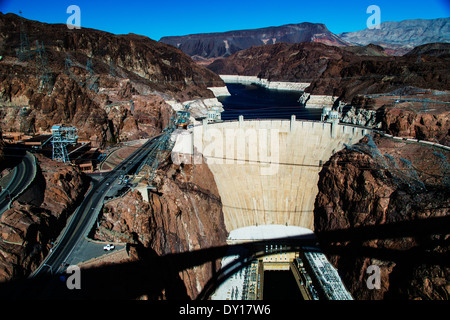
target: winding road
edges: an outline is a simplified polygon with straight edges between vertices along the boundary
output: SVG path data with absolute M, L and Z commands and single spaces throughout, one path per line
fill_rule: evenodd
M 12 179 L 2 192 L 1 191 L 0 198 L 0 216 L 8 209 L 10 202 L 14 201 L 31 183 L 34 179 L 36 174 L 36 164 L 34 156 L 27 151 L 21 163 L 16 166 L 13 170 L 13 175 Z
M 159 136 L 150 139 L 115 168 L 109 172 L 103 174 L 103 178 L 99 181 L 92 180 L 91 186 L 82 203 L 73 214 L 59 240 L 50 253 L 40 266 L 30 277 L 37 277 L 41 274 L 49 273 L 54 274 L 63 272 L 68 266 L 71 254 L 78 250 L 83 238 L 88 235 L 97 218 L 102 208 L 104 198 L 119 176 L 127 174 L 141 162 L 152 149 Z

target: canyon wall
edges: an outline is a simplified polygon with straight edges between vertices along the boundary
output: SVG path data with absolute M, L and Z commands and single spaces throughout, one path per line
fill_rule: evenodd
M 449 217 L 448 160 L 450 155 L 448 151 L 418 143 L 408 143 L 385 138 L 376 138 L 372 141 L 365 138 L 359 145 L 341 151 L 332 156 L 320 173 L 314 211 L 314 227 L 322 249 L 338 270 L 343 282 L 356 299 L 416 299 L 431 300 L 448 299 L 449 291 L 448 282 L 450 271 L 444 257 L 449 252 L 448 237 L 448 230 L 439 229 L 439 218 Z M 369 275 L 374 273 L 367 270 L 372 264 L 380 268 L 380 287 L 372 290 L 367 284 Z M 326 236 L 327 232 L 340 230 L 342 235 L 350 234 L 361 228 L 361 234 L 338 239 Z M 410 234 L 404 236 L 400 234 L 410 229 Z M 435 226 L 427 224 L 437 219 Z
M 11 204 L 11 209 L 5 211 L 0 218 L 0 282 L 3 281 L 19 279 L 27 276 L 38 267 L 48 253 L 57 237 L 64 227 L 68 218 L 76 207 L 80 204 L 89 186 L 89 181 L 83 173 L 74 167 L 69 167 L 61 163 L 50 160 L 38 155 L 37 159 L 38 167 L 36 178 L 23 194 Z
M 266 79 L 261 79 L 255 76 L 228 75 L 219 75 L 224 81 L 226 83 L 237 83 L 249 85 L 254 84 L 260 85 L 268 89 L 276 90 L 291 91 L 304 91 L 305 88 L 309 86 L 309 83 L 294 82 L 282 81 L 270 81 Z
M 2 131 L 48 131 L 52 125 L 60 123 L 77 127 L 80 138 L 84 140 L 91 140 L 94 146 L 103 146 L 108 143 L 151 137 L 160 132 L 167 124 L 174 110 L 164 100 L 182 101 L 215 97 L 209 87 L 223 87 L 224 83 L 219 76 L 207 69 L 197 65 L 186 55 L 171 46 L 137 35 L 116 35 L 101 31 L 87 28 L 69 30 L 65 24 L 47 24 L 21 18 L 13 14 L 0 14 L 0 54 L 3 58 L 0 62 L 0 115 L 6 120 L 1 123 Z M 21 60 L 16 56 L 20 46 L 20 30 L 25 31 L 30 48 Z
M 134 245 L 142 246 L 160 256 L 168 254 L 192 251 L 217 246 L 224 245 L 227 236 L 227 232 L 224 224 L 221 199 L 215 184 L 213 175 L 206 164 L 200 165 L 180 165 L 171 163 L 170 159 L 159 167 L 155 180 L 156 190 L 149 193 L 149 202 L 144 201 L 139 191 L 130 192 L 123 197 L 107 202 L 104 207 L 99 227 L 93 238 L 105 241 L 130 243 Z M 170 278 L 165 284 L 167 289 L 179 280 L 188 298 L 194 299 L 212 276 L 212 271 L 220 269 L 220 261 L 210 263 L 185 270 L 178 275 L 178 279 Z M 146 297 L 153 299 L 167 299 L 166 292 L 160 292 L 158 296 Z

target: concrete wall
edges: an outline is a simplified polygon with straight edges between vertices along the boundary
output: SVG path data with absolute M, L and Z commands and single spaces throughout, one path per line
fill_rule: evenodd
M 173 155 L 190 152 L 194 143 L 196 151 L 203 154 L 214 176 L 222 201 L 226 227 L 228 231 L 247 226 L 272 224 L 291 225 L 313 229 L 313 212 L 321 163 L 325 163 L 334 153 L 344 148 L 344 143 L 349 144 L 358 142 L 367 131 L 360 128 L 336 124 L 306 121 L 287 121 L 280 120 L 245 121 L 238 121 L 204 125 L 192 128 L 188 137 L 186 134 L 178 136 Z M 199 156 L 192 159 L 195 164 L 202 160 Z

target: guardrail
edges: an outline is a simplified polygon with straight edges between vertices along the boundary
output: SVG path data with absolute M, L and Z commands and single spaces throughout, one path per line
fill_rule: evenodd
M 409 142 L 423 144 L 430 146 L 432 146 L 443 149 L 447 151 L 450 151 L 450 147 L 437 143 L 429 141 L 409 138 L 399 137 L 391 135 L 379 130 L 372 129 L 373 132 L 387 138 L 389 138 L 405 142 Z

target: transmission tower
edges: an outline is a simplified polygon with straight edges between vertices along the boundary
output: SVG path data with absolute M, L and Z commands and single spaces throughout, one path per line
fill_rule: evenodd
M 95 75 L 93 68 L 92 60 L 88 58 L 87 63 L 86 69 L 88 73 L 87 79 L 86 82 L 86 86 L 87 86 L 89 90 L 94 90 L 92 91 L 98 92 L 98 80 L 99 76 L 97 75 Z
M 66 52 L 65 63 L 65 72 L 67 76 L 68 74 L 71 78 L 73 75 L 73 74 L 71 70 L 72 64 L 72 62 L 69 54 L 67 53 Z
M 116 77 L 115 67 L 113 62 L 111 59 L 110 64 L 110 74 L 112 77 Z
M 19 13 L 22 19 L 21 18 L 20 29 L 20 45 L 18 50 L 17 53 L 18 60 L 23 62 L 31 58 L 32 54 L 32 52 L 30 48 L 29 42 L 24 23 L 24 20 L 22 16 L 22 11 L 19 11 Z
M 77 135 L 77 129 L 74 127 L 65 127 L 58 125 L 56 125 L 51 128 L 52 134 L 53 154 L 52 159 L 56 161 L 67 163 L 69 162 L 69 157 L 67 151 L 67 146 L 72 144 L 72 145 L 77 143 L 78 136 Z
M 177 128 L 177 123 L 179 119 L 179 115 L 170 118 L 168 126 L 163 130 L 163 134 L 161 136 L 155 144 L 153 148 L 146 158 L 139 167 L 136 172 L 140 173 L 141 169 L 147 177 L 148 184 L 150 187 L 156 175 L 157 169 L 161 163 L 165 161 L 170 154 L 174 146 L 175 142 L 172 138 L 172 134 Z
M 53 88 L 50 71 L 48 68 L 48 62 L 46 52 L 42 41 L 40 46 L 39 43 L 36 39 L 36 63 L 38 72 L 37 77 L 39 82 L 39 86 L 38 88 L 39 92 L 45 89 L 49 95 Z

